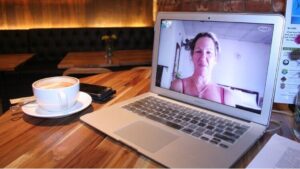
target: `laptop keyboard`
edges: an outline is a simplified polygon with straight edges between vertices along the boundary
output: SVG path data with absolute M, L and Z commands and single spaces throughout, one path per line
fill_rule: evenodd
M 128 110 L 150 119 L 154 120 L 177 130 L 184 132 L 197 138 L 219 146 L 223 148 L 227 148 L 231 145 L 235 143 L 249 128 L 249 126 L 236 122 L 209 114 L 173 103 L 151 96 L 150 96 L 124 106 L 122 107 Z

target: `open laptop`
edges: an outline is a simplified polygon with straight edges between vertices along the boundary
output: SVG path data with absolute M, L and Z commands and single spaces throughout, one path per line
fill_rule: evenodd
M 166 12 L 159 12 L 157 18 L 155 28 L 155 35 L 152 68 L 151 87 L 150 92 L 106 108 L 100 109 L 81 117 L 81 120 L 154 160 L 167 167 L 206 167 L 223 168 L 232 166 L 264 133 L 269 123 L 273 101 L 274 88 L 283 32 L 284 20 L 282 16 L 273 14 L 247 14 Z M 224 90 L 231 93 L 235 100 L 234 104 L 214 101 L 185 94 L 170 89 L 173 80 L 187 78 L 193 74 L 194 68 L 190 50 L 190 41 L 200 32 L 212 32 L 217 36 L 220 48 L 220 53 L 216 64 L 212 72 L 211 81 Z

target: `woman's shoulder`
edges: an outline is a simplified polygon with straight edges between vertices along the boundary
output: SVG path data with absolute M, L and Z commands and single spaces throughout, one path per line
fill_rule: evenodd
M 172 90 L 180 92 L 184 91 L 183 90 L 183 79 L 176 79 L 172 81 L 171 84 L 171 88 L 170 86 L 171 90 Z

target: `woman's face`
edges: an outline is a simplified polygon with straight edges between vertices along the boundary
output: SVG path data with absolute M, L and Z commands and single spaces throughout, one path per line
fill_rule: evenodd
M 215 45 L 213 40 L 211 38 L 207 37 L 200 37 L 196 42 L 193 54 L 193 60 L 195 72 L 194 72 L 203 77 L 208 78 L 210 77 L 211 71 L 214 65 L 215 65 L 216 57 Z

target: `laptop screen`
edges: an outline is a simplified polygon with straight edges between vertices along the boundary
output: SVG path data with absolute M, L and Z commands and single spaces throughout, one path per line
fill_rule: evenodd
M 274 26 L 274 24 L 233 22 L 211 21 L 164 19 L 160 21 L 160 31 L 158 52 L 157 59 L 157 65 L 155 86 L 194 97 L 200 98 L 211 102 L 218 103 L 259 114 L 261 113 L 265 90 L 270 56 Z

